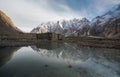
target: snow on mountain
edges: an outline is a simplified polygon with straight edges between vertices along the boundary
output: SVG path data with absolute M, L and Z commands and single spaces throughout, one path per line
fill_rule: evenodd
M 115 19 L 120 18 L 120 5 L 116 5 L 116 6 L 111 9 L 111 10 L 104 14 L 105 15 L 95 17 L 92 21 L 91 24 L 95 24 L 96 22 L 97 25 L 101 25 L 106 23 L 107 22 Z
M 65 20 L 61 21 L 53 22 L 44 23 L 35 28 L 30 32 L 35 33 L 40 33 L 53 32 L 59 34 L 61 34 L 67 36 L 73 34 L 73 32 L 78 31 L 76 30 L 82 29 L 87 26 L 89 26 L 88 23 L 89 25 L 89 20 L 88 20 L 85 18 L 81 19 L 83 20 L 77 19 L 69 20 Z
M 115 26 L 119 26 L 117 27 L 118 29 L 120 25 L 118 21 L 120 20 L 120 5 L 117 5 L 114 7 L 109 11 L 103 15 L 102 16 L 98 16 L 92 20 L 91 25 L 92 27 L 90 31 L 92 32 L 90 32 L 91 34 L 92 35 L 97 36 L 101 36 L 108 37 L 110 34 L 111 36 L 109 37 L 114 37 L 112 36 L 115 35 L 117 33 L 115 27 Z M 109 34 L 106 34 L 107 33 Z
M 44 23 L 35 28 L 30 32 L 35 33 L 40 33 L 53 32 L 59 34 L 61 34 L 67 36 L 89 36 L 87 35 L 96 36 L 109 37 L 113 37 L 114 35 L 116 36 L 117 34 L 117 37 L 120 37 L 120 31 L 119 31 L 120 29 L 119 30 L 120 22 L 119 24 L 120 18 L 120 4 L 118 5 L 117 5 L 111 9 L 111 10 L 100 16 L 98 16 L 94 18 L 93 19 L 91 22 L 86 18 L 78 19 L 75 18 L 71 20 L 63 20 L 55 22 L 52 22 Z M 119 33 L 119 36 L 118 34 Z

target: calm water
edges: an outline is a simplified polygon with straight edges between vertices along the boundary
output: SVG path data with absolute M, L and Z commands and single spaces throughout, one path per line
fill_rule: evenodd
M 97 48 L 83 47 L 76 45 L 78 44 L 59 43 L 49 43 L 47 44 L 40 44 L 35 46 L 21 47 L 8 47 L 0 48 L 0 77 L 120 77 L 120 50 L 114 49 Z

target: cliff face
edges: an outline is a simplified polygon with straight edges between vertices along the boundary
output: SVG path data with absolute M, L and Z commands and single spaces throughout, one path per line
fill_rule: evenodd
M 12 34 L 21 33 L 22 31 L 15 26 L 12 21 L 6 14 L 1 11 L 0 12 L 0 34 Z

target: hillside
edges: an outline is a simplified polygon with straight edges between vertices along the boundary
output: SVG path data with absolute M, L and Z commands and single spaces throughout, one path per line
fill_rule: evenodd
M 12 34 L 21 33 L 22 31 L 15 26 L 12 21 L 6 14 L 1 11 L 0 12 L 0 34 Z

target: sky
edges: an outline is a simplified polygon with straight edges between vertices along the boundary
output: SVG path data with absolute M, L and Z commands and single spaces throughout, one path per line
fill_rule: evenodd
M 15 25 L 23 31 L 25 32 L 29 32 L 34 28 L 43 23 L 51 21 L 64 20 L 62 19 L 68 20 L 76 18 L 78 18 L 80 19 L 85 17 L 90 20 L 91 20 L 95 17 L 103 14 L 109 10 L 113 7 L 118 4 L 120 4 L 120 0 L 0 0 L 0 10 L 2 11 L 11 18 Z

